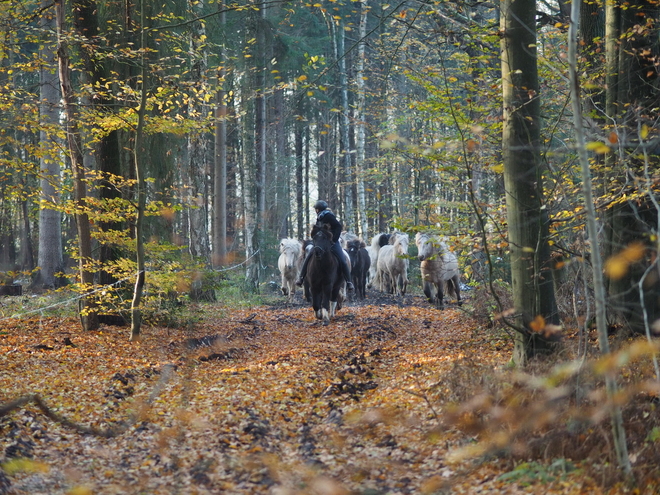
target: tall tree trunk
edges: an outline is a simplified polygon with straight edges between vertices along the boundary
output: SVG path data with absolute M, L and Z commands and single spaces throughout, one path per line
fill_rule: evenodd
M 76 209 L 76 219 L 78 239 L 79 270 L 82 287 L 85 292 L 92 290 L 94 285 L 94 279 L 91 232 L 87 209 L 86 199 L 85 170 L 83 164 L 82 139 L 77 125 L 78 119 L 74 94 L 70 79 L 69 59 L 64 29 L 65 18 L 63 4 L 63 0 L 56 0 L 58 44 L 57 53 L 61 92 L 64 106 L 66 132 L 74 182 L 74 201 Z M 95 305 L 91 297 L 83 296 L 81 302 L 81 319 L 84 330 L 92 330 L 98 328 L 98 318 Z
M 365 108 L 366 104 L 365 71 L 365 55 L 367 23 L 367 15 L 370 9 L 368 5 L 368 0 L 361 0 L 361 12 L 359 28 L 359 33 L 360 41 L 358 46 L 356 78 L 357 91 L 356 122 L 356 168 L 357 188 L 358 234 L 364 238 L 366 238 L 368 231 L 367 211 L 365 185 L 364 179 L 366 166 L 365 162 L 366 156 L 366 123 Z
M 60 162 L 49 150 L 55 135 L 53 127 L 58 125 L 59 117 L 60 85 L 57 69 L 56 52 L 49 41 L 56 42 L 52 40 L 43 40 L 40 56 L 43 63 L 40 69 L 40 142 L 44 150 L 40 159 L 41 176 L 40 181 L 41 190 L 39 216 L 39 231 L 38 264 L 40 270 L 35 278 L 34 286 L 48 289 L 57 287 L 62 280 L 56 274 L 64 272 L 62 241 L 62 216 L 59 209 L 60 197 Z M 57 29 L 56 19 L 45 10 L 41 20 L 44 33 L 54 33 Z
M 319 148 L 317 151 L 318 161 L 318 175 L 317 179 L 318 189 L 318 198 L 327 201 L 329 205 L 335 205 L 339 202 L 337 187 L 337 170 L 335 163 L 336 126 L 334 125 L 333 116 L 328 108 L 323 107 L 320 112 L 319 124 L 317 127 L 318 134 L 317 141 Z
M 73 7 L 77 14 L 74 18 L 74 24 L 79 36 L 86 41 L 80 51 L 84 68 L 81 78 L 92 86 L 104 84 L 109 78 L 109 72 L 107 62 L 94 59 L 95 52 L 99 49 L 97 45 L 98 33 L 98 6 L 96 0 L 74 0 Z M 110 200 L 120 197 L 120 193 L 108 180 L 109 176 L 122 176 L 118 131 L 114 130 L 100 137 L 95 155 L 85 152 L 86 169 L 92 168 L 95 156 L 98 168 L 102 173 L 100 180 L 98 192 L 102 200 Z M 107 241 L 102 241 L 98 247 L 98 260 L 101 268 L 98 275 L 98 282 L 103 285 L 111 284 L 116 280 L 111 269 L 104 269 L 118 258 L 117 249 Z M 103 94 L 96 98 L 90 98 L 84 103 L 90 107 L 94 106 L 100 111 L 107 111 L 111 104 L 110 99 Z M 98 228 L 103 231 L 122 229 L 120 222 L 104 221 L 98 223 Z
M 594 240 L 598 238 L 597 219 L 592 190 L 590 165 L 586 149 L 586 143 L 580 98 L 581 94 L 578 75 L 577 52 L 577 29 L 580 7 L 578 1 L 572 5 L 572 12 L 569 30 L 569 76 L 571 84 L 571 99 L 579 160 L 582 174 L 582 180 L 589 238 Z M 606 294 L 602 260 L 599 247 L 597 242 L 589 242 L 590 249 L 596 310 L 596 321 L 601 354 L 606 355 L 610 353 L 608 337 L 608 329 L 606 311 Z M 616 398 L 618 387 L 614 376 L 608 372 L 605 378 L 608 397 L 612 404 L 611 416 L 613 436 L 613 441 L 619 465 L 628 477 L 631 472 L 631 464 L 629 459 L 621 408 L 617 403 Z
M 278 222 L 274 226 L 277 230 L 278 238 L 285 238 L 290 236 L 290 218 L 291 214 L 290 203 L 290 162 L 287 147 L 286 111 L 285 107 L 284 90 L 279 87 L 274 90 L 272 109 L 275 126 L 275 137 L 274 141 L 275 147 L 272 154 L 274 162 L 273 170 L 274 174 L 273 180 L 267 182 L 275 185 L 274 194 L 269 194 L 269 198 L 274 198 L 274 204 L 267 209 L 275 214 L 273 220 Z
M 546 323 L 558 323 L 551 273 L 548 239 L 548 222 L 544 207 L 539 142 L 540 107 L 536 49 L 535 0 L 503 0 L 501 12 L 501 44 L 503 103 L 503 155 L 511 270 L 515 311 L 517 316 L 514 326 L 517 331 L 514 355 L 514 361 L 521 365 L 538 353 L 551 351 L 553 345 L 542 335 Z
M 304 215 L 305 211 L 304 198 L 304 180 L 303 176 L 304 168 L 304 125 L 299 105 L 299 113 L 296 118 L 294 131 L 295 163 L 295 174 L 296 180 L 295 184 L 296 198 L 296 223 L 298 238 L 305 238 L 305 220 Z
M 148 70 L 146 52 L 147 45 L 145 21 L 145 0 L 140 1 L 140 40 L 139 45 L 141 49 L 142 84 L 140 101 L 138 111 L 138 123 L 136 128 L 133 155 L 136 180 L 137 209 L 135 230 L 136 252 L 136 279 L 131 306 L 131 328 L 130 341 L 138 340 L 141 332 L 142 314 L 141 304 L 146 278 L 146 263 L 144 226 L 145 220 L 146 197 L 144 131 L 147 97 Z
M 222 31 L 223 41 L 220 47 L 218 77 L 218 100 L 216 110 L 215 145 L 215 164 L 213 216 L 214 220 L 213 225 L 213 266 L 221 266 L 226 263 L 227 251 L 227 119 L 227 73 L 226 66 L 227 62 L 226 47 L 224 40 L 226 27 L 226 13 L 224 9 L 224 2 L 220 1 L 219 6 L 220 12 L 220 23 Z
M 249 260 L 246 280 L 249 287 L 254 291 L 258 291 L 261 276 L 262 256 L 261 249 L 264 232 L 265 200 L 265 189 L 267 145 L 266 140 L 266 79 L 265 75 L 266 67 L 266 7 L 262 4 L 256 24 L 256 35 L 257 41 L 255 46 L 258 63 L 256 68 L 254 88 L 256 92 L 254 106 L 255 117 L 254 124 L 254 159 L 255 168 L 254 195 L 255 201 L 253 215 L 254 223 L 251 233 L 251 240 L 247 254 Z
M 655 126 L 660 95 L 657 90 L 657 61 L 660 57 L 660 41 L 657 35 L 659 9 L 656 2 L 645 0 L 636 0 L 621 8 L 607 2 L 606 35 L 607 84 L 606 106 L 608 114 L 608 122 L 614 122 L 619 153 L 612 153 L 607 157 L 613 173 L 610 182 L 615 184 L 627 195 L 632 187 L 622 181 L 622 177 L 641 176 L 644 165 L 637 151 L 631 154 L 634 140 L 639 139 L 641 145 L 644 139 L 639 136 L 639 128 Z M 646 320 L 653 321 L 660 319 L 660 281 L 646 278 L 642 297 L 637 288 L 647 268 L 644 262 L 630 264 L 622 277 L 609 278 L 610 310 L 610 323 L 628 326 L 637 332 L 644 333 L 646 329 Z M 657 234 L 657 219 L 660 214 L 655 206 L 656 198 L 618 202 L 608 210 L 606 230 L 606 254 L 612 256 L 633 243 L 644 243 L 654 250 L 657 245 L 649 241 L 650 233 Z
M 342 22 L 339 27 L 339 31 L 337 35 L 337 54 L 339 62 L 339 84 L 341 107 L 341 116 L 339 124 L 340 128 L 340 154 L 342 177 L 342 190 L 340 193 L 344 208 L 343 218 L 345 227 L 354 223 L 354 213 L 352 187 L 353 183 L 352 164 L 350 145 L 350 123 L 349 118 L 350 112 L 348 94 L 348 80 L 346 63 L 345 42 L 345 30 Z M 341 205 L 335 205 L 336 209 Z
M 21 268 L 24 270 L 31 270 L 35 267 L 34 260 L 33 246 L 31 239 L 31 228 L 29 212 L 29 202 L 25 199 L 21 201 L 21 214 L 23 223 L 23 227 L 21 233 L 21 244 L 22 248 L 21 257 Z M 22 181 L 22 186 L 26 187 L 24 178 Z
M 188 229 L 189 245 L 189 251 L 192 257 L 206 258 L 209 254 L 209 230 L 207 225 L 208 207 L 206 186 L 207 182 L 207 153 L 208 141 L 206 133 L 201 129 L 195 129 L 188 133 L 187 142 L 187 164 L 185 178 L 189 195 Z M 189 48 L 192 59 L 190 73 L 192 80 L 201 85 L 206 80 L 207 60 L 203 41 L 206 37 L 205 28 L 203 22 L 195 22 L 191 27 L 189 42 Z M 197 0 L 188 0 L 188 7 L 194 18 L 200 16 L 204 7 L 204 2 Z M 208 110 L 204 108 L 199 109 L 191 102 L 189 106 L 189 118 L 198 110 L 200 114 L 206 116 Z M 197 90 L 204 91 L 200 86 Z

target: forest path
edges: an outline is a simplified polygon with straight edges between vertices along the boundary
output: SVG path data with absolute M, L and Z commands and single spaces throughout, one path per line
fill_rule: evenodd
M 0 341 L 0 404 L 24 394 L 38 392 L 50 406 L 75 421 L 94 426 L 121 425 L 134 413 L 139 420 L 118 436 L 108 439 L 75 433 L 45 418 L 32 406 L 0 419 L 0 452 L 28 458 L 44 472 L 20 469 L 8 477 L 12 493 L 91 493 L 146 493 L 399 494 L 436 493 L 534 493 L 533 488 L 498 480 L 498 476 L 512 467 L 509 462 L 495 458 L 482 462 L 454 459 L 456 451 L 475 439 L 443 424 L 443 413 L 451 404 L 468 400 L 509 361 L 511 349 L 509 340 L 478 330 L 466 312 L 453 305 L 442 311 L 431 308 L 422 297 L 408 296 L 403 301 L 372 294 L 365 302 L 348 303 L 328 326 L 321 325 L 307 304 L 267 306 L 236 310 L 200 305 L 200 322 L 185 330 L 146 329 L 140 343 L 129 344 L 127 329 L 108 328 L 82 335 L 73 321 L 34 319 L 5 326 Z M 544 493 L 580 493 L 580 483 L 571 488 L 560 482 L 543 485 Z

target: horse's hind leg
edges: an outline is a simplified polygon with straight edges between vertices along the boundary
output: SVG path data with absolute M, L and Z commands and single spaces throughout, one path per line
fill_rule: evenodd
M 424 281 L 423 290 L 428 302 L 431 304 L 434 304 L 433 286 L 434 285 L 427 281 Z
M 457 304 L 461 307 L 462 303 L 460 295 L 460 280 L 458 276 L 454 276 L 452 279 L 453 290 L 457 300 Z
M 436 300 L 436 304 L 437 308 L 441 310 L 444 309 L 444 302 L 443 283 L 441 282 L 436 284 L 437 290 Z

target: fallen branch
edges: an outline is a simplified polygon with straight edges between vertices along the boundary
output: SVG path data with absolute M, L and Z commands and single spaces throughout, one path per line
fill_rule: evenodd
M 105 429 L 89 426 L 79 424 L 54 411 L 50 408 L 39 394 L 28 394 L 0 406 L 0 418 L 4 417 L 12 412 L 33 402 L 41 412 L 47 417 L 53 421 L 84 435 L 91 435 L 106 438 L 110 438 L 115 437 L 125 432 L 137 422 L 137 416 L 131 417 L 129 421 L 121 425 L 109 427 Z M 147 400 L 147 404 L 151 404 L 156 397 L 158 396 L 164 385 L 168 380 L 174 366 L 168 365 L 164 367 L 164 373 Z
M 5 416 L 13 411 L 21 408 L 31 403 L 35 404 L 45 416 L 54 421 L 81 434 L 90 435 L 107 438 L 115 437 L 128 429 L 131 424 L 120 427 L 112 427 L 105 429 L 101 429 L 94 427 L 90 427 L 79 424 L 53 411 L 44 401 L 39 394 L 31 394 L 20 397 L 0 407 L 0 418 Z

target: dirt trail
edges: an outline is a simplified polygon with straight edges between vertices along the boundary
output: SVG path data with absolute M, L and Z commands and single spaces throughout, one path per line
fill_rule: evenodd
M 0 452 L 18 448 L 47 472 L 11 474 L 11 493 L 65 493 L 73 488 L 92 490 L 85 493 L 237 493 L 325 493 L 400 494 L 433 493 L 476 493 L 523 493 L 519 487 L 496 480 L 506 463 L 494 459 L 484 464 L 451 461 L 451 451 L 473 440 L 468 436 L 442 426 L 443 409 L 453 401 L 466 399 L 479 382 L 509 361 L 510 343 L 478 331 L 466 313 L 454 306 L 439 312 L 417 296 L 398 301 L 378 296 L 345 307 L 328 327 L 314 319 L 312 309 L 303 303 L 222 312 L 189 330 L 149 329 L 139 344 L 128 344 L 126 329 L 105 328 L 103 332 L 85 335 L 75 330 L 75 322 L 37 320 L 6 329 L 0 340 L 0 400 L 4 402 L 24 393 L 40 393 L 47 403 L 72 419 L 95 426 L 120 425 L 137 412 L 139 420 L 120 436 L 109 439 L 80 435 L 50 421 L 30 407 L 0 419 Z M 547 485 L 545 493 L 572 493 L 564 488 L 555 492 Z M 149 407 L 145 403 L 157 392 L 157 396 Z M 68 336 L 76 347 L 63 344 Z

